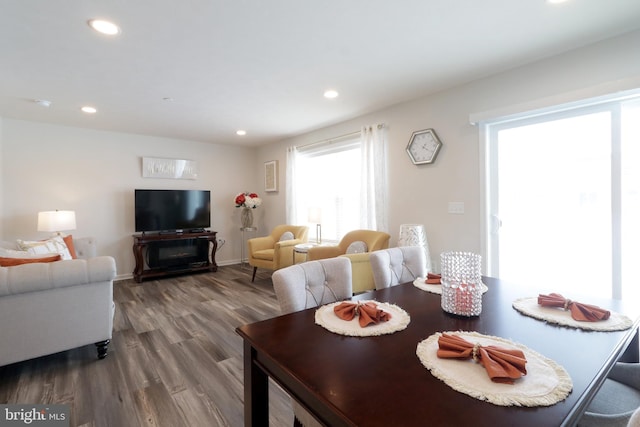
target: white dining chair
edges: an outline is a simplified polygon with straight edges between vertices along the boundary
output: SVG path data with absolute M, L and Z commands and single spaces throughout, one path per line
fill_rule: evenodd
M 273 273 L 272 279 L 276 296 L 282 312 L 284 314 L 352 298 L 352 278 L 351 263 L 348 258 L 337 257 L 314 261 L 310 261 L 284 268 Z M 320 423 L 300 405 L 296 401 L 292 400 L 294 415 L 294 426 L 315 427 L 322 427 Z
M 612 369 L 609 375 L 578 423 L 578 427 L 617 427 L 638 426 L 638 416 L 634 421 L 630 421 L 634 413 L 640 406 L 640 363 L 630 363 L 618 362 Z
M 421 246 L 404 246 L 375 251 L 370 254 L 370 261 L 374 279 L 375 286 L 377 290 L 414 280 L 419 277 L 425 277 L 427 274 L 427 265 L 425 252 Z

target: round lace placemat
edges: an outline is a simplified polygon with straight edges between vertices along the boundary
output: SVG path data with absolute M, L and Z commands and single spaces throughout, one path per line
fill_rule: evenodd
M 422 290 L 433 293 L 442 295 L 442 284 L 425 284 L 425 278 L 418 277 L 413 281 L 414 286 Z M 482 282 L 482 293 L 488 292 L 488 287 Z
M 339 318 L 334 312 L 334 307 L 344 301 L 341 301 L 322 306 L 317 309 L 315 313 L 315 323 L 334 333 L 349 336 L 358 336 L 362 337 L 369 336 L 375 336 L 394 333 L 405 329 L 410 322 L 410 317 L 408 313 L 397 305 L 371 300 L 364 300 L 360 303 L 375 302 L 380 309 L 391 314 L 391 318 L 387 321 L 369 325 L 365 327 L 361 327 L 357 316 L 350 321 L 346 321 Z
M 528 297 L 515 300 L 512 304 L 513 308 L 524 315 L 551 323 L 579 329 L 597 331 L 616 331 L 629 329 L 633 325 L 633 321 L 628 317 L 622 314 L 611 311 L 609 319 L 595 322 L 582 322 L 574 320 L 571 316 L 570 311 L 566 311 L 561 308 L 540 306 L 537 301 L 537 297 Z
M 525 406 L 529 407 L 544 406 L 550 406 L 565 399 L 573 388 L 572 380 L 565 369 L 554 361 L 522 345 L 503 338 L 484 335 L 474 332 L 458 332 L 442 332 L 448 334 L 457 335 L 472 343 L 520 349 L 524 352 L 527 361 L 526 366 L 527 374 L 513 384 L 495 383 L 489 377 L 484 367 L 479 363 L 472 360 L 446 359 L 437 357 L 438 339 L 442 333 L 437 333 L 432 335 L 418 344 L 416 353 L 421 362 L 436 377 L 455 390 L 480 400 L 487 401 L 496 405 L 505 406 Z

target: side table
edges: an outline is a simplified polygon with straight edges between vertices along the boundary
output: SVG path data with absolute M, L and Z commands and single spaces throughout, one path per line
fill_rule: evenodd
M 257 233 L 257 227 L 241 227 L 240 230 L 242 232 L 241 255 L 241 267 L 244 267 L 245 261 L 248 265 L 247 252 L 247 244 L 248 238 L 247 233 L 253 233 L 254 238 Z
M 316 243 L 301 243 L 296 245 L 295 245 L 293 249 L 293 263 L 295 266 L 296 262 L 296 254 L 304 254 L 305 256 L 305 261 L 309 249 L 319 245 Z

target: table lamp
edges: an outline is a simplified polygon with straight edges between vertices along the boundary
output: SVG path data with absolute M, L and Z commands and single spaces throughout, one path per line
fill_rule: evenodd
M 75 211 L 64 211 L 56 210 L 54 211 L 44 211 L 38 213 L 38 219 L 37 230 L 51 232 L 55 235 L 62 235 L 61 231 L 76 230 L 76 224 Z
M 309 208 L 308 219 L 309 223 L 316 223 L 316 236 L 317 244 L 321 244 L 321 208 L 317 207 Z
M 432 273 L 430 254 L 424 225 L 420 224 L 401 224 L 400 229 L 399 238 L 397 243 L 398 247 L 403 246 L 419 246 L 423 247 L 425 253 L 428 271 Z

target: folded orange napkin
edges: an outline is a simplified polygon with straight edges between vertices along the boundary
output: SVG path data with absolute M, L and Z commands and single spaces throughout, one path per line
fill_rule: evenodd
M 375 303 L 371 302 L 360 303 L 342 302 L 334 307 L 334 312 L 340 319 L 348 321 L 352 320 L 357 314 L 359 317 L 359 323 L 361 327 L 365 327 L 371 324 L 376 324 L 381 322 L 391 320 L 391 314 L 380 309 L 379 309 Z
M 518 379 L 527 374 L 526 367 L 526 359 L 523 352 L 517 349 L 507 349 L 495 346 L 485 346 L 475 345 L 456 335 L 442 334 L 438 340 L 439 349 L 437 351 L 437 356 L 441 358 L 448 358 L 471 359 L 478 361 L 482 364 L 493 382 L 512 384 Z
M 427 277 L 425 281 L 426 284 L 441 284 L 441 275 L 439 274 L 428 273 Z
M 555 307 L 561 307 L 566 310 L 570 310 L 572 318 L 577 321 L 583 321 L 590 322 L 606 320 L 611 316 L 609 311 L 596 306 L 577 302 L 565 298 L 561 295 L 556 293 L 552 293 L 548 295 L 539 294 L 538 299 L 538 304 L 542 306 Z

